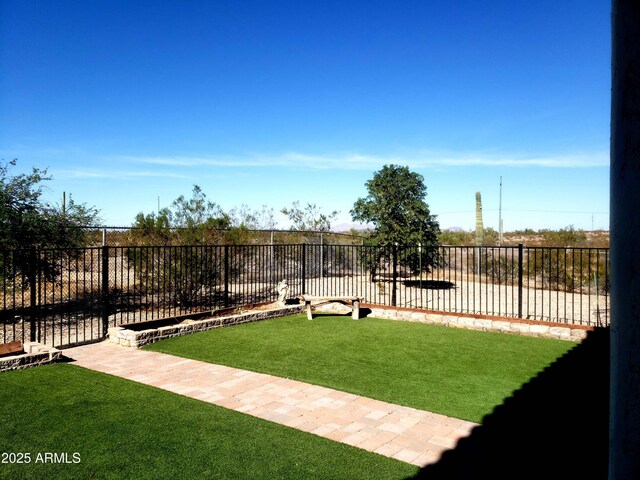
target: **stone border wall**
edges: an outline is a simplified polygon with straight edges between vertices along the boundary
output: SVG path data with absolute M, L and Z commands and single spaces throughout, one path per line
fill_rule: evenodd
M 180 324 L 138 331 L 129 330 L 122 327 L 113 327 L 108 329 L 108 337 L 110 342 L 126 347 L 141 347 L 162 340 L 217 328 L 286 316 L 305 312 L 304 305 L 294 305 L 271 310 L 253 311 L 242 314 L 218 317 L 201 320 L 186 320 Z
M 55 362 L 61 359 L 63 353 L 59 350 L 36 342 L 25 342 L 23 348 L 25 353 L 15 355 L 0 357 L 0 372 L 14 370 L 23 369 L 35 366 L 47 364 Z
M 594 327 L 543 322 L 511 318 L 455 314 L 412 309 L 387 307 L 365 304 L 360 307 L 370 309 L 370 317 L 432 324 L 458 328 L 505 333 L 573 341 L 577 342 L 583 340 Z M 272 310 L 251 311 L 246 313 L 198 320 L 186 320 L 180 324 L 138 331 L 129 330 L 122 327 L 113 327 L 108 329 L 108 337 L 110 342 L 126 347 L 138 348 L 162 340 L 217 328 L 303 313 L 305 309 L 304 305 L 293 305 Z M 333 314 L 344 314 L 346 310 L 351 313 L 351 308 L 338 303 L 331 303 L 314 307 L 315 311 Z
M 588 332 L 594 330 L 596 327 L 545 322 L 503 317 L 494 317 L 478 315 L 466 315 L 428 311 L 413 309 L 386 307 L 366 304 L 360 308 L 367 308 L 372 312 L 366 316 L 377 318 L 434 324 L 457 328 L 505 333 L 573 341 L 577 342 L 586 338 Z M 316 311 L 330 313 L 345 313 L 343 305 L 333 303 L 317 307 Z

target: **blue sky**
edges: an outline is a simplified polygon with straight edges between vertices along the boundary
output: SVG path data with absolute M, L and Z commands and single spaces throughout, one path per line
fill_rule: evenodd
M 386 163 L 406 165 L 424 176 L 432 213 L 437 214 L 442 227 L 474 228 L 475 191 L 482 192 L 485 226 L 498 227 L 499 179 L 503 178 L 503 218 L 505 231 L 527 228 L 609 228 L 610 3 L 604 0 L 576 1 L 267 1 L 58 1 L 0 0 L 0 159 L 18 159 L 18 171 L 47 167 L 52 178 L 44 195 L 57 204 L 65 191 L 78 202 L 96 205 L 107 225 L 130 225 L 138 211 L 148 213 L 189 192 L 194 183 L 225 210 L 244 204 L 256 209 L 265 204 L 278 211 L 298 200 L 341 212 L 334 225 L 351 223 L 349 212 L 355 200 L 366 195 L 365 182 Z M 286 219 L 277 214 L 281 227 L 288 227 Z

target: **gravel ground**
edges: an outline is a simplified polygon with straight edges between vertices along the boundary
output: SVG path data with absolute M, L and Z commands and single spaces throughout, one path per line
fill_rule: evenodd
M 471 281 L 459 280 L 454 284 L 442 281 L 424 280 L 421 285 L 419 280 L 397 281 L 396 298 L 396 306 L 403 307 L 462 313 L 518 317 L 518 290 L 516 286 L 506 285 L 494 285 Z M 591 325 L 607 325 L 609 320 L 609 297 L 604 295 L 592 295 L 537 288 L 522 288 L 522 318 L 534 320 Z M 368 303 L 392 305 L 391 282 L 370 282 L 368 278 L 358 277 L 344 277 L 340 279 L 330 278 L 307 281 L 307 290 L 312 294 L 329 290 L 335 295 L 354 295 L 363 296 Z

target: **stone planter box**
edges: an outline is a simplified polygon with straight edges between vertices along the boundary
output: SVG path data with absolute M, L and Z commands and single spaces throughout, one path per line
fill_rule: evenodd
M 21 369 L 55 362 L 61 359 L 62 355 L 61 351 L 55 348 L 41 344 L 37 342 L 25 342 L 23 346 L 24 353 L 12 355 L 7 355 L 0 357 L 0 372 Z
M 402 308 L 384 307 L 373 305 L 362 305 L 370 310 L 369 317 L 442 325 L 457 328 L 486 331 L 490 331 L 579 342 L 585 338 L 588 332 L 594 330 L 596 327 L 527 320 L 516 318 L 455 314 Z
M 207 330 L 285 316 L 304 312 L 304 305 L 294 305 L 265 310 L 252 310 L 244 313 L 200 319 L 191 318 L 167 319 L 163 321 L 143 322 L 109 328 L 108 333 L 109 341 L 125 347 L 140 347 L 157 341 Z

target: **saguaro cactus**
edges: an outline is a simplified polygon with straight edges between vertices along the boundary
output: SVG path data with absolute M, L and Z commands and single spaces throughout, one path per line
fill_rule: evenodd
M 476 245 L 479 246 L 483 245 L 484 237 L 484 232 L 482 216 L 482 210 L 481 193 L 476 191 Z

